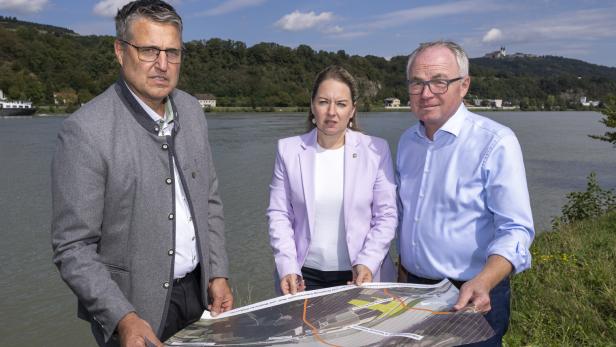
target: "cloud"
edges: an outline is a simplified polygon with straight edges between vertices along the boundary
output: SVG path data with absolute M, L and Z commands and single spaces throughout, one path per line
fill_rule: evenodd
M 343 32 L 344 30 L 343 28 L 337 25 L 336 25 L 332 27 L 325 27 L 320 31 L 326 34 L 339 34 Z
M 132 0 L 102 0 L 95 5 L 93 12 L 98 15 L 104 17 L 114 17 L 117 13 L 118 10 L 131 1 Z
M 459 16 L 466 13 L 473 13 L 497 11 L 502 10 L 509 6 L 505 4 L 499 4 L 491 2 L 487 0 L 466 0 L 434 5 L 423 6 L 391 12 L 378 16 L 376 19 L 365 26 L 376 29 L 383 29 L 402 25 L 410 22 L 421 21 L 428 19 L 449 16 Z
M 491 28 L 484 36 L 482 39 L 482 42 L 487 43 L 489 43 L 501 40 L 503 38 L 503 34 L 501 30 L 497 28 Z
M 22 13 L 33 13 L 41 11 L 48 2 L 48 0 L 0 0 L 0 10 L 11 11 Z
M 503 44 L 510 43 L 529 43 L 557 41 L 561 41 L 565 43 L 570 43 L 574 41 L 593 41 L 616 37 L 616 21 L 614 21 L 612 14 L 616 12 L 616 7 L 610 8 L 600 8 L 565 12 L 551 17 L 545 16 L 540 20 L 523 22 L 511 23 L 508 27 L 506 32 L 501 32 L 501 36 L 498 38 Z M 483 42 L 491 42 L 486 40 L 493 28 L 483 37 Z
M 257 6 L 267 1 L 265 0 L 228 0 L 215 7 L 209 10 L 200 13 L 199 15 L 212 16 L 220 15 L 229 13 L 234 12 L 240 10 L 244 8 Z
M 104 17 L 116 17 L 117 11 L 125 5 L 134 0 L 100 0 L 95 6 L 93 10 L 94 14 Z M 182 0 L 168 0 L 167 2 L 173 6 L 177 6 Z
M 334 19 L 334 16 L 332 12 L 323 12 L 317 15 L 314 11 L 303 13 L 296 10 L 293 12 L 284 16 L 275 23 L 275 25 L 286 31 L 300 31 L 316 27 L 320 27 Z

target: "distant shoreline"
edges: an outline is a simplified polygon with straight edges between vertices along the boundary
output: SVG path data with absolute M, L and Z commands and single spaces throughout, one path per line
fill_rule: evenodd
M 309 108 L 300 106 L 292 107 L 273 107 L 220 107 L 204 109 L 205 114 L 219 113 L 217 114 L 234 113 L 293 113 L 304 114 L 308 112 Z M 543 109 L 527 109 L 523 110 L 518 107 L 506 107 L 498 108 L 486 107 L 466 106 L 468 110 L 475 112 L 565 112 L 570 111 L 585 112 L 590 111 L 601 112 L 602 108 L 570 109 L 555 109 L 551 110 Z M 9 116 L 0 118 L 22 118 L 35 117 L 39 118 L 59 116 L 61 117 L 74 112 L 79 108 L 71 107 L 57 107 L 41 106 L 35 115 L 25 116 Z M 411 112 L 409 106 L 394 107 L 372 106 L 368 108 L 360 107 L 357 111 L 361 113 L 377 113 L 400 112 Z

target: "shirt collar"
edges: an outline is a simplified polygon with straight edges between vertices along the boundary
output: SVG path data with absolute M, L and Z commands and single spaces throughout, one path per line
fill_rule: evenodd
M 165 98 L 164 104 L 165 110 L 165 114 L 162 119 L 159 114 L 155 112 L 152 108 L 139 98 L 132 90 L 128 84 L 125 85 L 129 88 L 128 89 L 137 101 L 151 118 L 156 122 L 160 124 L 169 124 L 173 122 L 174 117 L 172 107 L 170 101 L 169 103 L 169 98 Z
M 460 132 L 465 119 L 467 111 L 463 103 L 461 103 L 459 107 L 453 115 L 438 129 L 434 135 L 435 140 L 440 132 L 446 132 L 451 134 L 457 137 Z M 416 129 L 416 133 L 419 137 L 427 139 L 426 130 L 424 125 L 422 121 L 419 121 L 418 126 Z

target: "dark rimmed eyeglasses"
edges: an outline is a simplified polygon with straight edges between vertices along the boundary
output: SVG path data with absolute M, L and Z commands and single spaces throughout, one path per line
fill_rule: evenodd
M 117 40 L 133 47 L 137 50 L 138 54 L 138 58 L 142 61 L 147 62 L 153 62 L 157 60 L 159 56 L 161 51 L 165 52 L 167 60 L 170 63 L 176 64 L 181 62 L 182 56 L 182 49 L 171 48 L 165 49 L 161 49 L 157 47 L 146 46 L 148 47 L 137 46 L 127 41 L 123 40 Z
M 445 94 L 448 90 L 448 86 L 452 83 L 463 79 L 465 77 L 457 77 L 449 80 L 445 79 L 434 79 L 426 81 L 421 81 L 415 80 L 407 81 L 408 90 L 411 95 L 417 95 L 422 94 L 425 87 L 427 85 L 432 94 Z

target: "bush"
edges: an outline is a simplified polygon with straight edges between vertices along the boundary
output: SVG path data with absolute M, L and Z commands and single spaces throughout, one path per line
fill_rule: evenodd
M 601 216 L 611 211 L 616 210 L 616 196 L 613 189 L 607 190 L 602 189 L 598 184 L 595 172 L 591 172 L 587 179 L 587 190 L 583 192 L 572 192 L 567 195 L 567 202 L 562 209 L 562 216 L 552 219 L 552 225 L 554 229 L 558 228 L 561 224 L 568 224 L 577 221 Z

